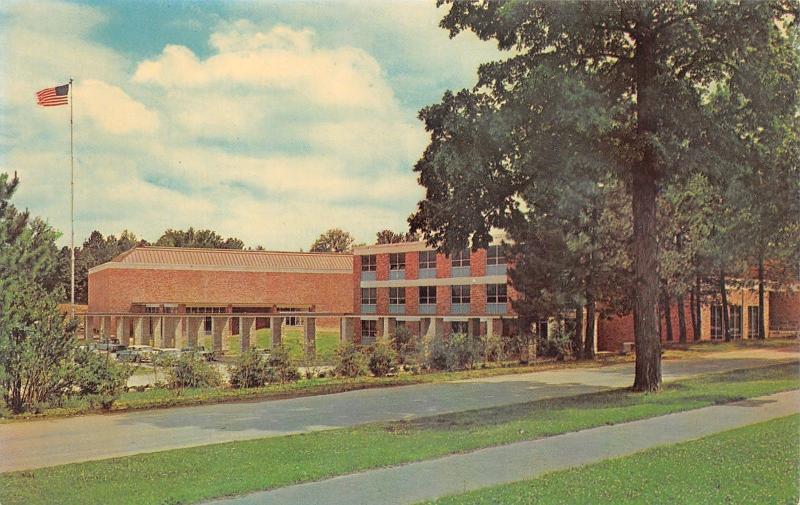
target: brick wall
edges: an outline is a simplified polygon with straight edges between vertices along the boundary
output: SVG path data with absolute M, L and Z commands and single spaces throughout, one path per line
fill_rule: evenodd
M 778 330 L 784 328 L 800 328 L 800 292 L 769 292 L 769 299 L 771 308 L 769 317 L 764 319 L 769 320 L 769 328 Z
M 417 279 L 419 276 L 419 253 L 415 251 L 416 252 L 407 252 L 405 256 L 406 256 L 405 277 L 407 279 Z
M 470 288 L 470 314 L 477 315 L 485 314 L 486 310 L 487 290 L 486 285 L 472 285 Z

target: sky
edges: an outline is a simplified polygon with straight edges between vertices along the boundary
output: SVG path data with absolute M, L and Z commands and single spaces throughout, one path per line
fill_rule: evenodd
M 448 7 L 436 8 L 434 1 L 225 2 L 113 1 L 95 2 L 5 2 L 0 5 L 0 172 L 17 172 L 22 181 L 13 203 L 46 220 L 63 234 L 58 243 L 69 244 L 69 107 L 42 108 L 35 104 L 35 91 L 74 80 L 75 230 L 78 245 L 93 230 L 118 235 L 125 228 L 152 242 L 166 229 L 207 228 L 273 250 L 307 250 L 317 235 L 337 226 L 352 233 L 359 242 L 372 243 L 379 229 L 407 230 L 407 218 L 424 194 L 412 169 L 430 139 L 416 116 L 422 107 L 437 102 L 446 90 L 474 86 L 478 64 L 504 57 L 493 44 L 466 32 L 452 39 L 437 25 Z

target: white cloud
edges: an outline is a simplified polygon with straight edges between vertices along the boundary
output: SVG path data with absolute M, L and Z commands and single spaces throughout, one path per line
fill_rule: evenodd
M 120 88 L 95 79 L 89 79 L 85 81 L 76 83 L 75 88 L 76 108 L 79 118 L 86 117 L 102 128 L 114 134 L 123 134 L 135 132 L 142 133 L 152 133 L 157 129 L 159 121 L 156 113 L 150 110 L 141 103 L 133 99 Z

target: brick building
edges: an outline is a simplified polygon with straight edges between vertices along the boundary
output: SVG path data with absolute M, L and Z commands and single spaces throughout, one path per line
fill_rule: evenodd
M 242 334 L 242 347 L 249 345 L 249 332 L 260 327 L 273 326 L 273 332 L 283 324 L 306 323 L 290 315 L 295 312 L 316 314 L 315 325 L 336 327 L 339 319 L 332 314 L 352 313 L 352 256 L 348 254 L 222 250 L 139 246 L 89 270 L 89 280 L 87 334 L 94 332 L 115 336 L 123 343 L 151 343 L 159 347 L 196 346 L 198 337 L 212 334 L 215 348 L 222 348 L 222 337 L 233 334 Z

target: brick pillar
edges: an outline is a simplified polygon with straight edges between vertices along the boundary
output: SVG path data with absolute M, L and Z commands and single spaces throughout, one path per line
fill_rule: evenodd
M 255 330 L 255 326 L 256 318 L 250 317 L 239 317 L 239 332 L 241 336 L 241 352 L 243 353 L 249 350 L 251 346 L 251 341 L 250 343 L 251 336 Z
M 279 316 L 270 317 L 270 324 L 272 335 L 271 347 L 274 348 L 281 345 L 282 339 L 282 329 L 283 317 Z
M 304 349 L 306 358 L 313 360 L 316 358 L 316 326 L 314 317 L 304 317 Z
M 340 320 L 340 343 L 352 343 L 354 334 L 354 322 L 353 318 L 347 317 L 342 317 Z
M 129 318 L 124 316 L 118 316 L 116 322 L 116 335 L 121 345 L 125 345 L 126 346 L 130 345 Z
M 187 346 L 193 349 L 198 346 L 198 337 L 204 322 L 204 318 L 194 317 L 187 317 L 186 322 L 187 338 L 188 342 Z
M 481 336 L 480 319 L 478 318 L 469 318 L 468 323 L 468 335 L 473 338 Z

